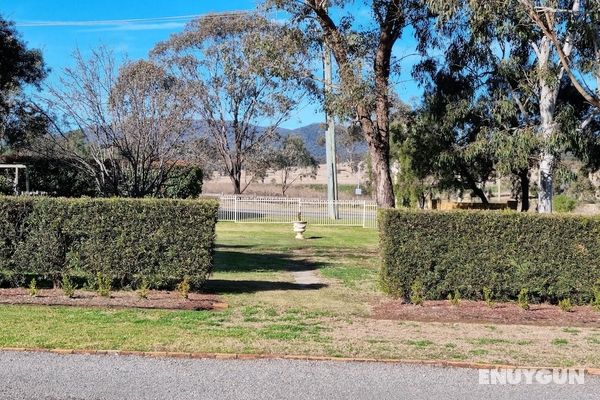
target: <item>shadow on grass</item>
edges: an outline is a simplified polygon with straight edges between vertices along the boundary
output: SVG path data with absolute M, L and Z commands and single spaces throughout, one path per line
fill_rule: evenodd
M 285 253 L 253 253 L 240 251 L 226 250 L 226 247 L 218 247 L 215 253 L 215 272 L 287 272 L 315 270 L 325 265 L 323 263 L 315 262 L 309 260 L 296 258 L 289 254 Z
M 205 284 L 202 290 L 202 293 L 214 294 L 223 294 L 227 293 L 231 294 L 252 293 L 263 291 L 290 290 L 317 290 L 328 286 L 325 284 L 308 284 L 306 285 L 288 282 L 265 281 L 245 280 L 232 280 L 210 279 Z

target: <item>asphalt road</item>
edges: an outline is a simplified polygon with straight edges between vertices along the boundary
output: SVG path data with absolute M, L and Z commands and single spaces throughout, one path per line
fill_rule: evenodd
M 296 400 L 307 399 L 447 399 L 596 399 L 600 390 L 600 378 L 586 376 L 584 385 L 480 385 L 478 371 L 474 370 L 411 365 L 367 363 L 321 362 L 270 360 L 251 361 L 237 360 L 199 360 L 159 359 L 128 356 L 95 356 L 0 352 L 0 399 L 84 399 L 88 400 L 133 399 L 292 399 Z

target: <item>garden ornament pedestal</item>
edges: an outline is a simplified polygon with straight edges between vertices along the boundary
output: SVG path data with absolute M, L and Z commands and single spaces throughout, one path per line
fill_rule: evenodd
M 307 223 L 306 221 L 302 221 L 301 214 L 302 213 L 298 213 L 298 220 L 293 222 L 293 230 L 296 234 L 295 238 L 299 240 L 303 240 L 305 239 L 303 234 L 306 230 Z

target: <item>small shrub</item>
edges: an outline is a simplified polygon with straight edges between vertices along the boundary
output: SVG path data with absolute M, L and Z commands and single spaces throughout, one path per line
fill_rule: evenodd
M 29 295 L 32 297 L 36 297 L 38 294 L 37 282 L 35 278 L 31 280 L 29 286 Z
M 572 212 L 576 208 L 577 204 L 577 200 L 570 197 L 564 194 L 553 196 L 553 211 L 560 213 L 565 213 Z
M 76 290 L 75 286 L 70 277 L 66 274 L 64 274 L 62 278 L 61 287 L 65 296 L 69 298 L 70 298 L 74 297 L 75 291 Z
M 108 276 L 101 273 L 97 273 L 96 280 L 96 290 L 99 295 L 103 297 L 110 297 L 112 287 L 111 286 L 111 280 Z
M 568 298 L 560 300 L 558 304 L 561 310 L 565 312 L 571 312 L 573 309 L 573 307 L 570 299 Z
M 483 298 L 488 307 L 493 308 L 493 299 L 492 301 L 493 294 L 490 288 L 488 287 L 483 287 Z
M 461 301 L 461 296 L 459 291 L 458 289 L 454 291 L 454 294 L 450 293 L 448 295 L 448 299 L 453 306 L 459 306 Z
M 529 310 L 530 306 L 529 305 L 529 300 L 528 289 L 524 288 L 522 288 L 518 295 L 517 300 L 517 305 L 521 308 L 525 310 Z
M 142 299 L 147 299 L 150 287 L 148 280 L 145 278 L 143 278 L 138 288 L 137 292 L 138 296 Z
M 410 299 L 411 303 L 415 305 L 423 305 L 424 301 L 424 290 L 422 281 L 418 279 L 416 279 L 411 286 L 411 290 Z
M 177 290 L 179 293 L 181 298 L 186 299 L 188 299 L 189 295 L 190 288 L 189 277 L 186 276 L 177 286 Z
M 593 309 L 600 312 L 600 280 L 596 282 L 596 283 L 592 289 L 593 295 L 592 304 L 591 304 Z

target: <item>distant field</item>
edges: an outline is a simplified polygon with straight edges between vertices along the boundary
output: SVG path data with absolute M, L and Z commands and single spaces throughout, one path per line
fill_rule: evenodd
M 370 199 L 371 197 L 365 189 L 364 182 L 364 174 L 357 173 L 352 173 L 347 165 L 340 165 L 338 168 L 338 183 L 340 199 Z M 287 197 L 326 198 L 327 176 L 325 166 L 323 163 L 319 168 L 316 179 L 306 178 L 296 181 L 286 192 Z M 278 171 L 270 174 L 261 182 L 252 183 L 243 194 L 268 196 L 277 195 L 282 195 L 281 186 L 281 175 Z M 231 182 L 227 176 L 214 176 L 213 178 L 204 182 L 203 189 L 203 193 L 220 193 L 229 194 L 233 193 Z M 356 187 L 360 181 L 363 189 L 363 196 L 356 196 L 354 192 Z M 244 181 L 245 177 L 241 179 Z

